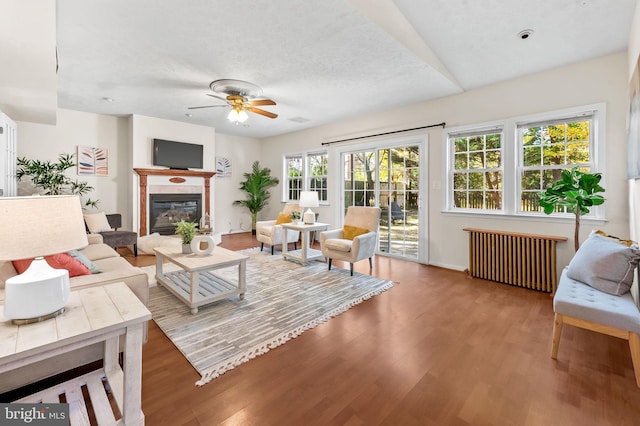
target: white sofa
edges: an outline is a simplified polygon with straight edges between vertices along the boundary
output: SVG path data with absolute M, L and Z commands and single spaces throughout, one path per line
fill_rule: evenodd
M 144 304 L 148 306 L 148 275 L 141 269 L 133 266 L 113 249 L 102 242 L 100 235 L 91 235 L 89 239 L 90 244 L 80 251 L 103 272 L 95 274 L 78 276 L 70 278 L 71 290 L 75 290 L 117 282 L 124 281 Z M 102 355 L 101 345 L 98 344 L 55 357 L 11 371 L 0 374 L 0 394 L 54 375 L 101 359 Z M 11 262 L 0 262 L 0 304 L 4 304 L 4 284 L 7 279 L 18 274 Z M 0 318 L 0 320 L 9 321 L 4 318 Z

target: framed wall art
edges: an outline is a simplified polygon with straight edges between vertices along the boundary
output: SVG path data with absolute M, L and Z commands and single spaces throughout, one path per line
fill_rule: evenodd
M 232 177 L 232 166 L 230 158 L 220 157 L 216 157 L 216 177 L 219 178 Z
M 77 151 L 77 161 L 78 175 L 108 176 L 109 171 L 108 168 L 108 150 L 105 148 L 85 146 L 78 146 Z

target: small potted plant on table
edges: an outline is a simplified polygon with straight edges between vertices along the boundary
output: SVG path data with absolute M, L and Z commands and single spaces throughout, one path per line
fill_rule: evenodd
M 301 218 L 301 212 L 299 211 L 294 211 L 290 212 L 289 216 L 294 224 L 298 224 Z
M 187 222 L 182 220 L 173 224 L 176 228 L 176 234 L 180 235 L 182 239 L 182 253 L 186 254 L 191 253 L 191 247 L 190 245 L 196 233 L 197 229 L 197 224 L 194 222 Z

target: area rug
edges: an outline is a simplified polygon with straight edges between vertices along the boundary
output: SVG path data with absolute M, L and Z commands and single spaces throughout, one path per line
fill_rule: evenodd
M 348 270 L 337 268 L 327 271 L 326 263 L 312 262 L 306 267 L 294 262 L 283 260 L 281 255 L 271 255 L 258 249 L 242 251 L 249 256 L 247 263 L 247 290 L 244 300 L 240 300 L 237 296 L 202 307 L 196 315 L 191 314 L 189 308 L 161 286 L 151 286 L 149 308 L 153 315 L 153 319 L 202 377 L 195 385 L 201 386 L 239 365 L 261 355 L 358 304 L 392 287 L 392 282 L 357 273 L 350 277 Z M 218 270 L 216 274 L 231 280 L 237 280 L 237 267 Z M 154 276 L 155 266 L 143 268 L 150 276 Z

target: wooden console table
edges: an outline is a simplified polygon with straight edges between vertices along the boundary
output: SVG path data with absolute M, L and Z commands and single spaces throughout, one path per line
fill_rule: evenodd
M 0 322 L 0 372 L 4 372 L 99 342 L 104 342 L 104 367 L 14 402 L 23 403 L 60 403 L 59 395 L 64 394 L 69 405 L 70 423 L 74 425 L 90 424 L 82 389 L 83 385 L 88 390 L 93 411 L 99 424 L 144 425 L 144 415 L 141 409 L 142 356 L 143 329 L 145 322 L 151 318 L 151 313 L 123 281 L 118 283 L 72 291 L 64 313 L 54 318 L 38 323 L 17 326 L 8 321 Z M 122 418 L 117 419 L 111 406 L 103 382 L 105 377 Z M 119 366 L 119 338 L 124 335 L 124 367 Z
M 200 177 L 204 178 L 205 197 L 204 208 L 204 213 L 210 215 L 210 178 L 216 174 L 215 172 L 199 171 L 186 170 L 134 168 L 134 171 L 140 176 L 139 185 L 139 214 L 140 216 L 139 236 L 143 236 L 147 235 L 147 176 L 153 175 L 179 177 L 183 176 L 194 177 Z

